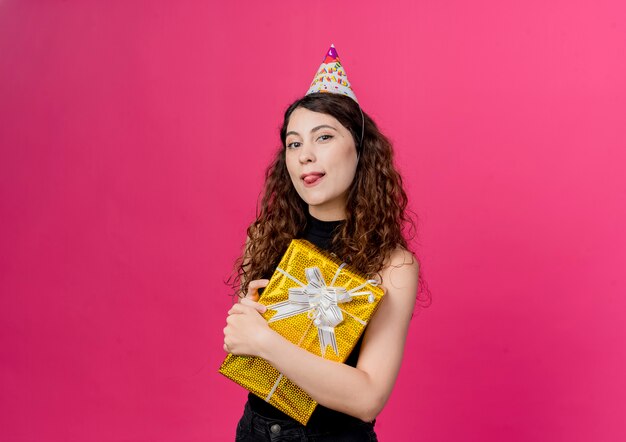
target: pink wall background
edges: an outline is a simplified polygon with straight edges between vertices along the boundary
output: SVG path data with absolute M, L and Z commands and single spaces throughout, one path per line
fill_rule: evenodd
M 621 1 L 433 1 L 363 2 L 49 1 L 0 1 L 0 432 L 6 441 L 187 441 L 232 440 L 247 392 L 216 373 L 223 356 L 222 331 L 230 302 L 224 282 L 244 239 L 244 229 L 253 217 L 264 170 L 277 145 L 281 114 L 287 105 L 305 92 L 330 42 L 336 45 L 361 104 L 393 140 L 413 205 L 421 219 L 418 249 L 434 303 L 413 318 L 402 369 L 394 392 L 376 427 L 382 441 L 626 441 L 626 335 L 625 134 L 626 74 L 626 8 Z

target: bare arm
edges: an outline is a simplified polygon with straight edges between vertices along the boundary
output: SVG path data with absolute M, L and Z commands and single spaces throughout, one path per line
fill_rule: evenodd
M 409 252 L 398 249 L 391 257 L 390 264 L 381 272 L 386 293 L 376 313 L 370 321 L 366 329 L 356 368 L 319 357 L 295 345 L 268 327 L 263 330 L 262 336 L 257 336 L 255 354 L 267 360 L 278 370 L 308 393 L 319 403 L 327 407 L 359 418 L 364 421 L 372 421 L 383 408 L 391 393 L 401 365 L 406 337 L 416 295 L 419 269 L 417 262 Z M 240 309 L 251 309 L 247 312 L 260 317 L 253 307 L 239 305 Z

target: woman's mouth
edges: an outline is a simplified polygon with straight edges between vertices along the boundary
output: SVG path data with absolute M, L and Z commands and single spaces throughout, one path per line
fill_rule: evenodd
M 322 179 L 325 175 L 324 173 L 318 172 L 314 172 L 316 173 L 311 173 L 302 175 L 302 179 L 304 183 L 305 187 L 311 187 L 317 185 Z

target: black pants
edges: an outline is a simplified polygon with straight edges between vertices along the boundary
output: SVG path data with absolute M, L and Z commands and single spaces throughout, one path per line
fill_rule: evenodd
M 248 402 L 246 402 L 243 415 L 238 423 L 235 438 L 235 442 L 270 441 L 277 441 L 342 442 L 378 441 L 374 428 L 375 421 L 371 423 L 360 421 L 344 428 L 338 429 L 308 428 L 294 421 L 266 418 L 251 410 Z

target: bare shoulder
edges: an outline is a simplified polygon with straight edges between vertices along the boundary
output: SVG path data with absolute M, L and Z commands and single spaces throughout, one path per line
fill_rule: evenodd
M 384 267 L 388 267 L 395 266 L 393 267 L 404 266 L 413 266 L 417 270 L 419 266 L 418 262 L 413 253 L 401 246 L 397 246 L 390 255 L 385 262 Z
M 390 255 L 387 259 L 380 273 L 382 277 L 382 284 L 387 290 L 400 289 L 411 289 L 417 286 L 419 275 L 419 262 L 415 256 L 408 250 L 399 245 Z

